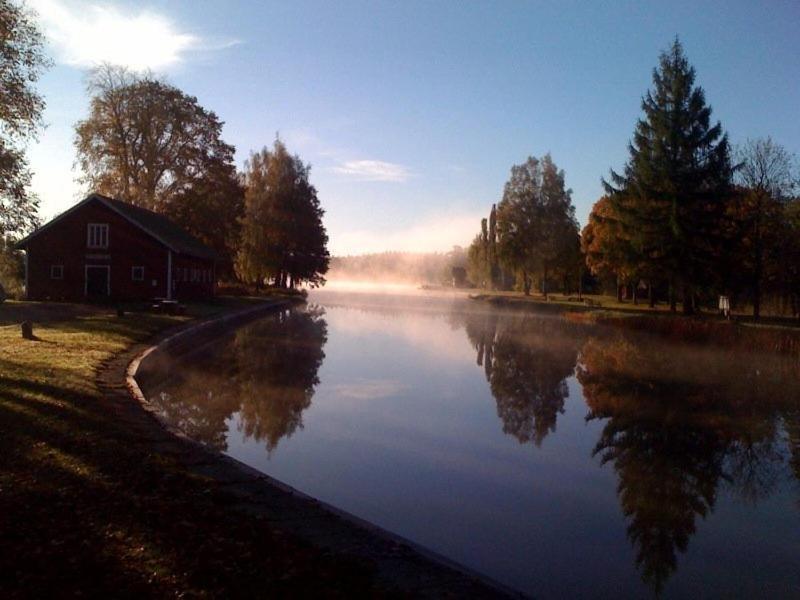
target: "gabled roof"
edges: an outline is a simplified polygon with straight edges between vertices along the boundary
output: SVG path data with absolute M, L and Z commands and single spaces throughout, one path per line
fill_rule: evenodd
M 167 218 L 155 212 L 124 202 L 94 193 L 44 225 L 16 244 L 16 248 L 25 248 L 29 241 L 64 218 L 92 201 L 98 202 L 115 212 L 146 233 L 166 247 L 176 253 L 211 260 L 218 258 L 216 253 L 210 248 Z

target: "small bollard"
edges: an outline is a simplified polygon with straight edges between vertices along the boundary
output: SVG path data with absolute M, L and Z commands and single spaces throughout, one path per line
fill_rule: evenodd
M 28 321 L 24 321 L 21 325 L 21 332 L 24 339 L 32 340 L 34 339 L 32 322 Z
M 125 312 L 123 308 L 121 307 L 117 307 L 116 313 L 118 317 L 123 317 L 125 316 Z

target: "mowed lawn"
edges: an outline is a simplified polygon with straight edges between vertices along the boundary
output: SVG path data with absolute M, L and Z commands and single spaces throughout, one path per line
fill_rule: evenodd
M 114 312 L 77 306 L 7 303 L 0 305 L 0 597 L 44 597 L 71 595 L 118 597 L 175 597 L 307 595 L 350 595 L 374 592 L 369 571 L 363 566 L 325 555 L 271 528 L 268 523 L 231 509 L 230 499 L 207 480 L 188 475 L 175 458 L 159 453 L 141 428 L 133 428 L 102 396 L 95 381 L 97 367 L 106 359 L 157 332 L 191 318 L 138 313 L 118 317 Z M 33 318 L 36 341 L 22 340 L 18 323 L 21 317 Z M 194 313 L 206 315 L 230 307 L 230 303 L 195 308 Z

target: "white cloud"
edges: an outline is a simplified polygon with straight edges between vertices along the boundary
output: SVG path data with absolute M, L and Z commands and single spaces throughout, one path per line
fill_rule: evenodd
M 394 163 L 375 160 L 350 160 L 330 169 L 331 171 L 362 181 L 405 182 L 411 175 L 409 169 L 402 165 Z
M 76 67 L 92 67 L 104 62 L 128 67 L 136 70 L 161 69 L 181 63 L 188 51 L 217 49 L 231 45 L 236 42 L 221 43 L 213 47 L 204 44 L 199 37 L 179 30 L 177 26 L 165 16 L 146 10 L 124 11 L 111 6 L 64 0 L 32 0 L 31 5 L 38 12 L 46 34 L 54 49 L 58 61 Z
M 468 246 L 480 228 L 480 220 L 486 215 L 474 213 L 432 215 L 411 226 L 390 231 L 356 230 L 333 234 L 331 242 L 333 253 L 339 255 L 358 254 L 387 251 L 425 252 L 442 252 L 451 250 L 454 245 Z

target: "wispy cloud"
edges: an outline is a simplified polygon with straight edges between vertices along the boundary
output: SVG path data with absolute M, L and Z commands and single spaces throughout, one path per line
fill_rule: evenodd
M 73 66 L 90 68 L 104 62 L 128 67 L 136 70 L 153 69 L 163 69 L 183 62 L 188 52 L 215 50 L 235 45 L 235 41 L 208 43 L 197 36 L 181 30 L 177 25 L 164 15 L 148 10 L 122 10 L 111 6 L 64 0 L 31 0 L 31 6 L 38 12 L 46 34 L 54 49 L 57 61 Z
M 353 230 L 332 234 L 331 244 L 334 254 L 343 255 L 387 251 L 428 252 L 450 251 L 454 245 L 467 246 L 480 228 L 480 221 L 484 214 L 477 213 L 468 213 L 438 214 L 425 217 L 411 227 L 399 228 L 389 232 L 372 230 Z
M 335 392 L 341 397 L 356 400 L 370 400 L 386 398 L 397 394 L 408 388 L 407 384 L 394 380 L 370 379 L 359 379 L 352 382 L 334 386 Z
M 330 169 L 333 172 L 361 181 L 403 182 L 409 179 L 411 175 L 410 170 L 406 167 L 396 163 L 374 160 L 352 160 L 342 162 L 341 164 Z

